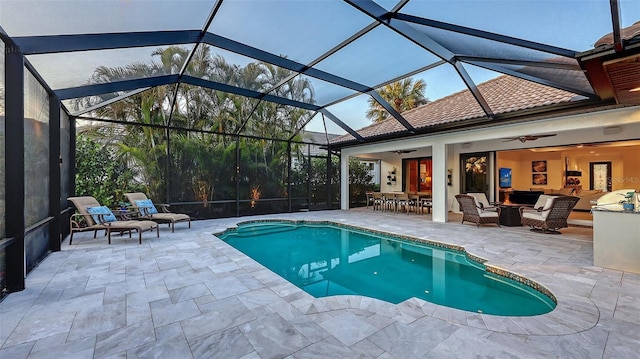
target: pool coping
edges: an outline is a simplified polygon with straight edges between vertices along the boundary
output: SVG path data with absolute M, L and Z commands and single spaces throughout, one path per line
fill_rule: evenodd
M 272 218 L 240 221 L 224 230 L 212 233 L 217 239 L 247 258 L 252 259 L 216 236 L 225 232 L 237 230 L 238 225 L 258 223 L 287 222 L 299 224 L 327 224 L 345 228 L 355 229 L 374 234 L 381 234 L 405 240 L 463 252 L 471 259 L 484 265 L 488 272 L 516 281 L 539 291 L 555 301 L 556 306 L 551 312 L 533 316 L 501 316 L 467 311 L 436 304 L 414 297 L 397 304 L 363 296 L 347 295 L 316 298 L 280 277 L 293 288 L 287 288 L 288 294 L 302 297 L 290 303 L 304 313 L 312 315 L 340 310 L 365 310 L 407 324 L 424 317 L 431 317 L 446 320 L 460 325 L 502 333 L 540 336 L 573 334 L 592 329 L 598 322 L 600 314 L 596 305 L 591 300 L 574 296 L 563 288 L 556 288 L 553 292 L 543 284 L 508 269 L 489 264 L 489 260 L 471 253 L 463 246 L 422 238 L 389 232 L 328 220 L 297 220 Z M 260 263 L 255 263 L 270 271 Z

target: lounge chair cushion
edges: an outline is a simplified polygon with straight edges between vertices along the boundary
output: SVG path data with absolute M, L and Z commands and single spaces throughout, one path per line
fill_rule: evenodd
M 153 203 L 151 199 L 147 199 L 143 200 L 137 200 L 135 201 L 136 207 L 140 208 L 140 213 L 141 215 L 152 214 L 157 214 L 159 213 Z M 145 207 L 146 211 L 142 209 Z
M 117 219 L 111 210 L 106 206 L 97 206 L 93 207 L 88 207 L 86 211 L 90 214 L 93 219 L 95 223 L 101 223 L 100 218 L 99 220 L 99 215 L 103 215 L 103 220 L 106 222 L 113 222 L 117 221 Z

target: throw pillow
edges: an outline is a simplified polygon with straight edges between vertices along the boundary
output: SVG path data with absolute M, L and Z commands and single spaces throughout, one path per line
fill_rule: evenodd
M 555 197 L 548 197 L 546 201 L 544 206 L 542 210 L 541 216 L 545 219 L 548 217 L 549 213 L 548 208 L 549 210 L 552 206 L 555 200 Z
M 542 210 L 544 207 L 547 201 L 547 199 L 551 197 L 552 196 L 546 195 L 540 195 L 538 198 L 538 199 L 534 205 L 534 209 L 538 210 Z
M 473 196 L 472 196 L 474 200 L 476 207 L 481 209 L 484 208 L 484 205 L 479 201 L 477 197 Z
M 141 215 L 152 214 L 157 214 L 158 212 L 152 201 L 149 199 L 145 199 L 147 200 L 139 200 L 135 201 L 135 205 L 141 210 L 139 210 Z
M 112 222 L 117 221 L 117 219 L 110 209 L 105 206 L 98 206 L 96 207 L 87 207 L 87 211 L 91 216 L 96 224 L 101 224 L 100 220 L 99 215 L 103 215 L 102 217 L 103 221 L 108 222 Z

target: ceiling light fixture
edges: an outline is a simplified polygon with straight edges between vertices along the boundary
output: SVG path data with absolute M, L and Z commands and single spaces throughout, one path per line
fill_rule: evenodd
M 640 86 L 633 88 L 628 91 L 630 92 L 640 92 Z

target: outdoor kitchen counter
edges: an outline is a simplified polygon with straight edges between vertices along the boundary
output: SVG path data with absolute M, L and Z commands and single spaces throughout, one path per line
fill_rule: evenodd
M 640 274 L 640 212 L 615 211 L 602 209 L 593 208 L 593 243 L 594 265 L 602 267 L 627 271 Z

